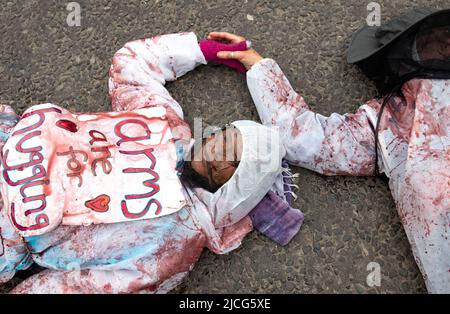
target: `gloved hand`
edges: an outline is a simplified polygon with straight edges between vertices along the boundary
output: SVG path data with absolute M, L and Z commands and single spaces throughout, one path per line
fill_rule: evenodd
M 233 59 L 220 59 L 217 55 L 218 52 L 223 51 L 244 51 L 250 48 L 249 46 L 249 42 L 244 40 L 238 43 L 225 43 L 209 39 L 204 39 L 199 42 L 199 45 L 204 56 L 207 61 L 212 61 L 226 65 L 237 70 L 238 72 L 245 73 L 247 70 L 243 64 L 237 60 Z

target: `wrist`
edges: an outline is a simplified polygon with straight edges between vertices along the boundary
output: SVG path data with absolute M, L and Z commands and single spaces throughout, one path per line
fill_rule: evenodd
M 260 62 L 264 59 L 263 57 L 256 53 L 257 55 L 252 58 L 252 62 L 247 66 L 246 65 L 247 70 L 250 70 L 254 65 L 259 63 Z

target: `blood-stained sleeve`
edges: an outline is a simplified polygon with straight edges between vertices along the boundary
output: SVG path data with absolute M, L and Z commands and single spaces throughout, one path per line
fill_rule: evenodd
M 128 43 L 114 54 L 109 74 L 109 90 L 112 106 L 114 111 L 131 110 L 150 105 L 169 105 L 182 117 L 181 107 L 171 96 L 164 86 L 166 82 L 175 80 L 200 64 L 207 64 L 199 46 L 196 35 L 192 33 L 180 33 L 178 34 L 169 34 L 146 39 L 136 40 Z
M 11 224 L 6 211 L 3 200 L 3 197 L 0 193 L 0 283 L 4 283 L 10 280 L 14 275 L 17 270 L 25 269 L 32 264 L 32 260 L 25 243 L 22 238 Z M 10 106 L 0 104 L 0 150 L 2 149 L 11 131 L 18 121 L 19 117 Z M 0 184 L 0 188 L 2 188 L 1 183 Z
M 226 254 L 232 251 L 240 246 L 243 240 L 247 234 L 253 230 L 252 222 L 249 216 L 247 216 L 234 224 L 214 231 L 210 231 L 205 228 L 208 239 L 207 245 L 208 249 L 216 254 Z
M 373 175 L 375 162 L 375 141 L 374 132 L 377 116 L 380 106 L 379 101 L 373 100 L 360 107 L 356 113 L 342 115 L 334 113 L 327 117 L 311 111 L 302 96 L 296 93 L 276 62 L 270 59 L 264 59 L 255 64 L 247 74 L 247 83 L 261 120 L 263 124 L 276 127 L 280 130 L 287 152 L 286 158 L 292 164 L 304 167 L 326 175 Z

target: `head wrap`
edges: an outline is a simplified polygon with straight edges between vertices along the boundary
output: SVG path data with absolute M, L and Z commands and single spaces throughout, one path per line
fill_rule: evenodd
M 234 224 L 243 218 L 258 204 L 274 185 L 277 180 L 283 180 L 282 171 L 282 160 L 286 153 L 278 131 L 275 128 L 267 127 L 253 121 L 245 120 L 242 120 L 231 123 L 240 131 L 242 139 L 242 153 L 240 163 L 232 177 L 214 193 L 207 191 L 202 191 L 199 196 L 205 204 L 211 211 L 214 222 L 216 228 L 223 227 Z

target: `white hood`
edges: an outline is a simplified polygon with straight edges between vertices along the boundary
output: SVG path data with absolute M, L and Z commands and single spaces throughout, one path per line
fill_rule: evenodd
M 281 140 L 278 130 L 260 124 L 249 120 L 241 120 L 232 123 L 240 132 L 242 137 L 243 143 L 241 159 L 238 167 L 232 177 L 221 187 L 214 194 L 203 189 L 198 195 L 202 200 L 211 212 L 214 222 L 216 228 L 223 227 L 234 224 L 246 216 L 262 199 L 280 177 L 282 169 L 281 164 L 286 152 Z

